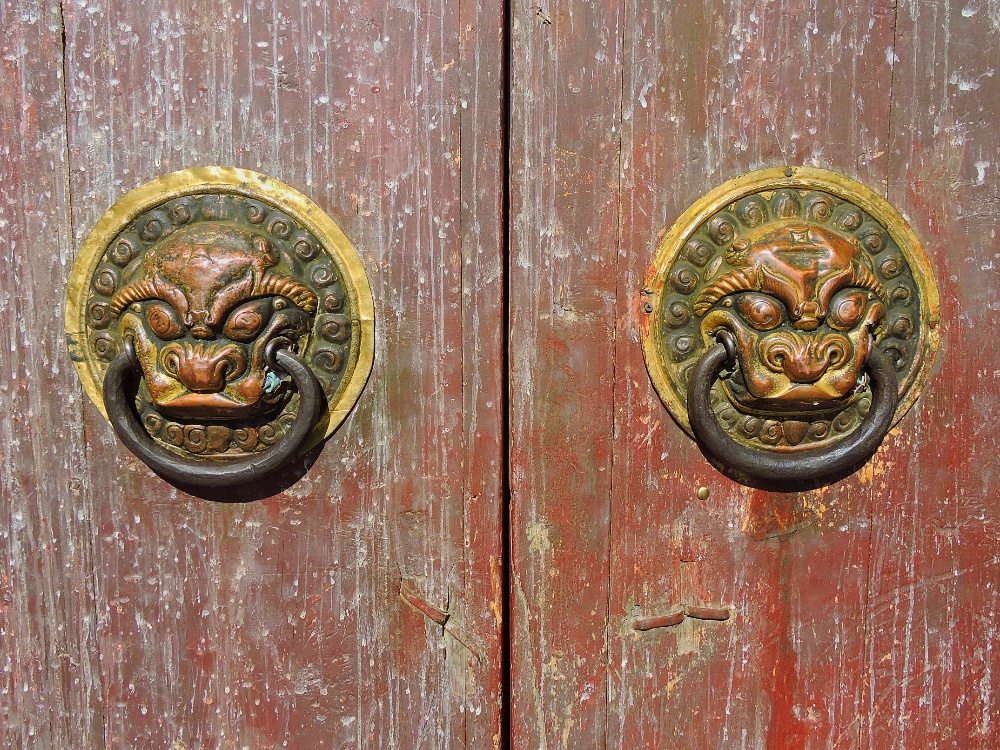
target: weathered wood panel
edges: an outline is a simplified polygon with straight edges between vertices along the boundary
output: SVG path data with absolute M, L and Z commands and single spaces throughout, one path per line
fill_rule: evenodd
M 768 166 L 802 164 L 835 169 L 880 189 L 887 174 L 891 71 L 886 56 L 895 28 L 891 3 L 793 2 L 628 4 L 625 35 L 622 168 L 622 238 L 618 293 L 621 308 L 616 349 L 616 427 L 612 505 L 611 686 L 608 747 L 801 748 L 858 747 L 864 692 L 860 665 L 864 655 L 873 467 L 822 491 L 777 494 L 738 485 L 717 472 L 662 407 L 646 373 L 639 337 L 645 314 L 639 292 L 659 234 L 708 189 L 743 173 Z M 635 632 L 634 618 L 667 614 L 692 605 L 731 609 L 727 622 L 686 620 L 671 628 Z
M 824 748 L 871 747 L 985 747 L 997 711 L 993 700 L 996 524 L 989 506 L 995 460 L 988 416 L 998 404 L 989 350 L 980 343 L 991 313 L 997 196 L 996 83 L 988 50 L 995 48 L 997 19 L 987 6 L 910 3 L 898 9 L 891 3 L 629 3 L 516 5 L 513 102 L 512 393 L 514 743 L 536 746 Z M 937 261 L 950 324 L 932 388 L 864 469 L 846 480 L 814 492 L 774 493 L 737 486 L 714 470 L 666 414 L 647 378 L 639 344 L 642 281 L 659 232 L 706 190 L 743 172 L 784 163 L 830 167 L 884 191 L 907 212 Z M 684 621 L 673 628 L 635 633 L 634 618 L 675 612 L 683 605 L 725 606 L 733 612 L 729 622 Z M 607 161 L 621 107 L 621 239 L 615 243 L 614 179 Z M 593 661 L 606 640 L 610 672 L 606 680 Z
M 464 447 L 463 524 L 464 565 L 462 588 L 452 592 L 451 608 L 478 655 L 456 648 L 457 660 L 466 659 L 465 702 L 457 708 L 468 715 L 463 747 L 500 749 L 505 741 L 502 712 L 506 650 L 502 637 L 505 551 L 502 544 L 506 513 L 503 476 L 506 463 L 504 411 L 506 379 L 504 271 L 507 255 L 505 244 L 503 190 L 506 168 L 503 150 L 503 108 L 505 9 L 503 3 L 462 0 L 459 7 L 460 78 L 458 107 L 461 111 L 462 149 L 460 153 L 462 250 L 462 402 Z
M 103 731 L 100 674 L 97 664 L 91 538 L 92 498 L 84 469 L 86 459 L 81 421 L 81 392 L 66 354 L 62 325 L 63 288 L 74 256 L 69 217 L 65 116 L 62 74 L 62 31 L 58 5 L 27 2 L 0 3 L 0 231 L 0 459 L 0 746 L 12 748 L 101 747 Z
M 275 747 L 437 748 L 490 745 L 498 735 L 499 546 L 501 309 L 499 232 L 499 12 L 461 0 L 409 2 L 196 2 L 142 3 L 107 1 L 67 5 L 66 26 L 71 175 L 77 241 L 121 193 L 167 171 L 200 164 L 230 164 L 266 172 L 303 191 L 334 216 L 358 249 L 370 276 L 376 303 L 376 369 L 354 413 L 331 440 L 268 487 L 195 498 L 163 482 L 119 447 L 96 409 L 86 408 L 90 478 L 95 494 L 96 577 L 108 747 L 268 748 Z M 400 597 L 401 588 L 450 615 L 443 630 Z
M 995 748 L 1000 709 L 997 691 L 1000 662 L 998 619 L 1000 615 L 1000 507 L 998 503 L 998 441 L 995 426 L 1000 400 L 1000 376 L 990 335 L 997 320 L 1000 190 L 1000 55 L 1000 16 L 996 3 L 902 2 L 899 7 L 893 71 L 889 198 L 907 215 L 928 248 L 942 291 L 942 344 L 935 375 L 915 413 L 906 419 L 885 458 L 874 496 L 873 550 L 868 631 L 865 748 Z
M 513 4 L 513 72 L 511 147 L 510 345 L 511 408 L 512 670 L 512 748 L 585 748 L 596 747 L 605 734 L 609 541 L 613 435 L 614 340 L 618 223 L 618 172 L 621 12 L 618 2 L 555 2 L 544 5 L 516 0 Z

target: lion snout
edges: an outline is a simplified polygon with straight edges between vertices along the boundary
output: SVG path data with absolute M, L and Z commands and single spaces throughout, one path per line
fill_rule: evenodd
M 161 368 L 176 379 L 193 393 L 220 393 L 228 383 L 244 375 L 247 369 L 247 359 L 241 348 L 234 344 L 219 345 L 184 342 L 165 345 L 161 350 L 159 359 Z
M 817 383 L 831 367 L 835 368 L 842 366 L 852 358 L 854 352 L 850 340 L 845 336 L 838 334 L 829 334 L 821 336 L 806 336 L 789 332 L 779 332 L 763 337 L 760 342 L 760 351 L 761 359 L 768 368 L 774 372 L 784 374 L 793 383 L 808 384 Z

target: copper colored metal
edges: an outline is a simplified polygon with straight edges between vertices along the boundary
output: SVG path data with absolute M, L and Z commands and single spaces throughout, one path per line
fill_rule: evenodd
M 680 624 L 685 619 L 685 613 L 683 610 L 668 615 L 648 617 L 635 620 L 633 627 L 636 631 L 646 631 L 659 628 L 672 627 Z
M 872 406 L 859 427 L 842 440 L 832 445 L 790 453 L 772 452 L 739 443 L 730 437 L 712 410 L 710 397 L 713 385 L 729 360 L 724 343 L 717 343 L 701 357 L 691 373 L 688 395 L 689 417 L 696 436 L 710 454 L 731 469 L 751 477 L 780 482 L 796 482 L 831 476 L 851 469 L 868 457 L 879 445 L 891 426 L 897 403 L 897 389 L 895 369 L 887 357 L 874 347 L 869 351 L 866 366 L 871 377 Z
M 273 364 L 289 374 L 299 394 L 299 407 L 295 418 L 288 430 L 270 450 L 238 459 L 220 460 L 186 458 L 160 447 L 149 435 L 135 408 L 135 393 L 142 371 L 130 338 L 125 338 L 123 351 L 109 366 L 104 385 L 104 402 L 110 421 L 117 435 L 134 454 L 160 475 L 184 485 L 207 487 L 221 487 L 246 484 L 258 480 L 275 471 L 297 454 L 302 445 L 308 438 L 321 414 L 323 399 L 322 388 L 312 371 L 296 356 L 285 349 L 279 349 L 273 353 Z
M 645 360 L 655 387 L 677 421 L 704 444 L 723 444 L 698 425 L 708 412 L 726 438 L 724 453 L 708 450 L 722 464 L 749 477 L 783 481 L 818 478 L 816 473 L 794 470 L 790 474 L 777 468 L 800 465 L 807 454 L 855 446 L 845 457 L 858 457 L 861 431 L 870 429 L 879 407 L 894 409 L 880 435 L 905 413 L 929 375 L 929 365 L 938 341 L 936 327 L 940 312 L 936 281 L 921 245 L 903 218 L 878 194 L 840 174 L 809 168 L 790 167 L 755 172 L 725 183 L 695 203 L 665 235 L 643 286 L 655 307 L 644 332 Z M 879 357 L 891 363 L 894 398 L 883 389 L 878 406 L 863 374 Z M 725 343 L 729 373 L 703 388 L 694 381 L 705 374 L 706 357 L 716 341 Z M 758 471 L 761 461 L 731 462 L 734 447 L 777 457 L 773 470 Z M 704 398 L 693 404 L 689 395 L 696 385 Z M 837 472 L 823 469 L 823 477 Z
M 694 619 L 712 621 L 727 621 L 730 617 L 730 612 L 728 608 L 719 608 L 694 606 L 690 606 L 685 609 L 685 613 L 687 617 Z
M 113 205 L 83 243 L 68 289 L 67 331 L 74 362 L 88 393 L 105 411 L 119 435 L 127 435 L 142 459 L 163 475 L 191 485 L 220 486 L 259 478 L 263 466 L 277 467 L 276 455 L 289 459 L 308 450 L 338 426 L 360 394 L 373 360 L 373 307 L 364 267 L 338 227 L 302 194 L 264 175 L 232 168 L 200 167 L 166 175 L 134 190 Z M 279 340 L 286 351 L 277 359 L 297 358 L 286 368 L 278 364 L 272 349 Z M 142 380 L 129 401 L 124 397 L 137 373 Z M 312 415 L 311 425 L 302 426 L 302 412 Z M 291 373 L 301 367 L 310 371 L 309 376 Z

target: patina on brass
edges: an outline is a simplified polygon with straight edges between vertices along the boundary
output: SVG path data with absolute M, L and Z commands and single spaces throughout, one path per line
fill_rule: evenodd
M 66 313 L 68 339 L 76 367 L 92 400 L 104 411 L 102 386 L 108 366 L 123 349 L 124 337 L 130 337 L 143 377 L 137 400 L 141 419 L 152 439 L 183 458 L 232 460 L 270 449 L 295 420 L 299 398 L 287 375 L 268 366 L 267 345 L 279 340 L 291 347 L 315 374 L 326 397 L 326 408 L 303 450 L 319 442 L 336 428 L 358 397 L 372 368 L 374 324 L 372 297 L 366 274 L 352 246 L 332 220 L 302 194 L 264 175 L 232 168 L 202 167 L 166 175 L 126 195 L 105 214 L 83 244 L 72 274 Z
M 732 334 L 737 363 L 732 374 L 718 380 L 712 390 L 712 409 L 728 435 L 737 443 L 762 450 L 792 453 L 833 445 L 857 428 L 868 412 L 872 400 L 863 368 L 873 345 L 891 361 L 896 371 L 899 399 L 894 418 L 897 422 L 914 402 L 926 380 L 937 343 L 940 311 L 936 282 L 921 244 L 901 216 L 879 195 L 854 181 L 830 171 L 800 167 L 769 169 L 742 176 L 715 189 L 685 212 L 663 238 L 642 290 L 649 312 L 643 334 L 647 367 L 659 395 L 681 426 L 690 433 L 686 396 L 691 370 L 723 330 Z

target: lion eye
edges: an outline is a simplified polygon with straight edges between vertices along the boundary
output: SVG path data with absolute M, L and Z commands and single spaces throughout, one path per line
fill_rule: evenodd
M 845 331 L 854 327 L 863 316 L 866 308 L 866 298 L 864 293 L 857 291 L 848 291 L 837 294 L 831 302 L 827 318 L 830 327 L 840 331 Z
M 158 302 L 153 302 L 146 307 L 146 318 L 148 323 L 155 335 L 164 340 L 170 340 L 178 338 L 184 333 L 184 329 L 174 309 L 168 305 Z
M 758 294 L 745 294 L 737 300 L 737 308 L 745 320 L 758 330 L 764 331 L 773 329 L 780 325 L 784 317 L 782 306 L 778 301 L 770 297 Z
M 223 330 L 225 336 L 235 341 L 248 342 L 257 336 L 270 316 L 271 300 L 267 299 L 261 299 L 246 303 L 236 308 L 229 316 Z

